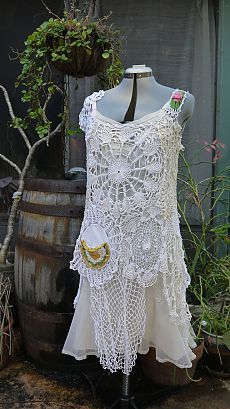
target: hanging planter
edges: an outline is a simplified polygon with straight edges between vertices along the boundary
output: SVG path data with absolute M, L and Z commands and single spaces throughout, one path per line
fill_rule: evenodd
M 18 83 L 21 82 L 26 88 L 32 88 L 33 92 L 39 91 L 41 86 L 46 82 L 50 74 L 50 65 L 52 65 L 64 74 L 79 78 L 86 77 L 106 72 L 108 87 L 117 85 L 124 71 L 120 60 L 121 46 L 122 42 L 120 32 L 113 28 L 113 24 L 108 24 L 107 21 L 110 15 L 93 20 L 93 12 L 95 4 L 95 0 L 91 0 L 87 14 L 82 10 L 78 9 L 75 1 L 71 1 L 71 7 L 70 11 L 64 11 L 64 17 L 61 18 L 49 11 L 55 17 L 43 22 L 32 34 L 28 36 L 25 42 L 25 50 L 21 53 L 16 53 L 20 59 L 23 66 L 22 72 L 18 77 Z M 52 91 L 52 82 L 49 82 L 50 86 L 50 91 Z M 28 102 L 28 95 L 25 101 Z
M 15 87 L 22 87 L 22 95 L 21 100 L 27 104 L 27 115 L 23 118 L 14 118 L 13 126 L 24 130 L 33 125 L 38 136 L 42 138 L 49 133 L 52 122 L 44 112 L 55 94 L 63 97 L 63 107 L 58 114 L 65 123 L 68 113 L 68 99 L 66 90 L 59 78 L 54 73 L 53 66 L 64 74 L 79 78 L 100 74 L 104 89 L 114 87 L 120 83 L 124 70 L 120 58 L 122 39 L 119 31 L 114 29 L 113 25 L 107 23 L 109 16 L 93 20 L 92 12 L 95 1 L 91 0 L 87 15 L 84 10 L 79 10 L 73 0 L 70 11 L 65 11 L 62 18 L 54 14 L 48 9 L 50 14 L 54 16 L 40 25 L 33 33 L 29 35 L 24 43 L 25 47 L 22 52 L 14 51 L 22 66 L 21 71 L 15 83 Z
M 117 80 L 119 76 L 123 73 L 120 59 L 119 57 L 121 45 L 121 39 L 119 31 L 114 29 L 112 26 L 107 24 L 108 16 L 92 21 L 92 7 L 90 7 L 87 15 L 83 16 L 81 11 L 73 5 L 70 12 L 64 12 L 64 18 L 51 18 L 40 26 L 36 33 L 35 39 L 40 48 L 39 40 L 43 37 L 45 38 L 46 53 L 52 65 L 65 74 L 78 78 L 95 75 L 103 72 L 108 68 L 108 75 L 111 80 L 111 75 Z M 96 3 L 92 0 L 91 3 Z
M 92 28 L 92 32 L 88 36 L 87 42 L 89 46 L 87 48 L 82 45 L 72 45 L 68 50 L 67 45 L 66 46 L 66 50 L 68 54 L 67 60 L 62 53 L 60 59 L 57 52 L 60 48 L 62 43 L 62 39 L 56 37 L 48 36 L 47 39 L 47 43 L 52 50 L 50 54 L 50 60 L 53 66 L 64 74 L 79 78 L 92 76 L 105 71 L 109 64 L 109 60 L 108 59 L 110 55 L 107 50 L 105 52 L 103 45 L 99 42 L 100 38 L 93 28 Z M 66 45 L 68 39 L 68 31 L 63 32 L 63 36 Z M 89 32 L 91 29 L 88 29 Z

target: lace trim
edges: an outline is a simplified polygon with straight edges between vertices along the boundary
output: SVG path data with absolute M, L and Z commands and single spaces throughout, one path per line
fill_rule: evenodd
M 93 118 L 95 117 L 95 113 L 96 107 L 95 102 L 100 99 L 104 96 L 104 92 L 105 91 L 101 90 L 99 91 L 94 93 L 90 95 L 84 100 L 83 107 L 79 115 L 79 125 L 81 129 L 85 132 L 85 139 L 87 140 L 89 136 L 92 129 L 93 123 Z
M 118 126 L 129 125 L 134 126 L 134 127 L 140 123 L 145 120 L 145 117 L 151 121 L 151 117 L 162 112 L 168 113 L 171 118 L 176 119 L 181 111 L 187 97 L 189 91 L 185 91 L 178 89 L 174 90 L 169 100 L 163 106 L 163 107 L 156 111 L 146 115 L 139 120 L 130 122 L 127 124 L 121 124 L 113 120 L 111 121 L 116 127 L 116 123 Z M 79 115 L 79 125 L 81 129 L 85 132 L 85 139 L 88 139 L 93 128 L 95 117 L 96 119 L 96 101 L 100 100 L 104 96 L 105 92 L 102 90 L 94 92 L 85 99 L 84 102 L 83 107 Z M 178 108 L 175 109 L 170 106 L 173 96 L 178 92 L 183 92 L 183 98 Z M 103 118 L 106 122 L 110 122 L 110 120 L 110 118 L 106 118 L 106 117 L 100 114 L 100 117 Z M 182 126 L 178 123 L 180 130 L 182 130 Z M 184 149 L 183 144 L 181 149 Z

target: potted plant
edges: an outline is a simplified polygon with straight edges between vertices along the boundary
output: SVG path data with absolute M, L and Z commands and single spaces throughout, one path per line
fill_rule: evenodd
M 123 71 L 120 59 L 121 43 L 121 37 L 119 31 L 114 29 L 112 25 L 108 25 L 107 21 L 110 15 L 93 20 L 92 15 L 95 5 L 95 0 L 91 0 L 87 15 L 76 7 L 76 2 L 72 1 L 70 11 L 64 12 L 64 18 L 52 18 L 42 24 L 37 35 L 40 43 L 42 34 L 45 41 L 44 46 L 52 64 L 59 70 L 65 74 L 78 78 L 92 76 L 107 70 L 109 83 L 113 86 L 118 82 Z
M 124 70 L 123 69 L 120 58 L 121 46 L 121 37 L 119 31 L 114 29 L 112 25 L 107 24 L 108 16 L 94 20 L 92 16 L 95 3 L 95 0 L 91 0 L 90 4 L 86 11 L 77 7 L 78 2 L 72 0 L 70 11 L 64 11 L 62 18 L 54 14 L 48 9 L 49 13 L 53 15 L 48 21 L 44 21 L 33 33 L 29 35 L 25 42 L 25 48 L 23 52 L 14 52 L 22 65 L 22 70 L 15 84 L 16 86 L 23 85 L 23 100 L 31 105 L 31 109 L 28 113 L 32 119 L 40 119 L 41 111 L 39 102 L 42 95 L 48 91 L 51 95 L 57 91 L 50 67 L 54 66 L 63 73 L 78 78 L 94 75 L 106 71 L 107 75 L 107 86 L 112 87 L 118 84 Z
M 184 154 L 181 152 L 181 164 L 179 174 L 179 199 L 178 204 L 180 215 L 185 226 L 184 231 L 185 256 L 189 272 L 191 276 L 191 284 L 188 289 L 188 297 L 190 305 L 190 310 L 193 316 L 193 325 L 198 337 L 204 338 L 205 344 L 205 352 L 203 361 L 206 367 L 216 373 L 224 374 L 228 376 L 230 368 L 229 358 L 230 334 L 230 257 L 224 254 L 226 246 L 230 240 L 228 232 L 230 227 L 229 220 L 229 166 L 218 172 L 216 163 L 220 157 L 225 146 L 216 138 L 211 145 L 204 141 L 196 154 L 194 154 L 195 162 L 188 163 Z M 199 158 L 201 150 L 207 150 L 208 154 L 213 153 L 211 161 L 203 161 L 204 165 L 215 166 L 215 174 L 208 178 L 198 181 L 192 176 L 193 165 L 202 164 Z M 188 221 L 191 214 L 197 216 L 192 224 Z M 192 225 L 200 224 L 200 231 L 195 231 Z M 205 206 L 207 202 L 211 203 L 208 212 Z
M 201 332 L 201 323 L 204 323 L 205 318 L 203 306 L 211 306 L 207 301 L 204 305 L 204 292 L 203 298 L 199 297 L 200 280 L 206 279 L 207 271 L 212 268 L 210 264 L 213 259 L 217 260 L 214 256 L 214 247 L 217 253 L 217 247 L 220 242 L 228 242 L 228 202 L 224 203 L 223 197 L 227 192 L 229 188 L 229 179 L 228 174 L 229 168 L 224 169 L 221 173 L 204 180 L 197 181 L 193 174 L 193 167 L 198 165 L 211 166 L 219 159 L 221 150 L 224 146 L 217 138 L 210 146 L 206 141 L 196 142 L 198 147 L 197 151 L 193 149 L 195 152 L 192 160 L 188 162 L 182 148 L 180 152 L 180 158 L 178 174 L 178 210 L 181 217 L 180 226 L 184 225 L 183 239 L 185 259 L 191 278 L 191 284 L 188 289 L 187 294 L 187 298 L 190 305 L 190 310 L 193 316 L 192 323 L 195 333 L 195 339 L 197 346 L 193 351 L 197 357 L 192 363 L 192 368 L 187 369 L 181 369 L 169 362 L 161 363 L 156 360 L 154 348 L 150 348 L 148 354 L 141 356 L 142 366 L 145 374 L 155 382 L 164 385 L 183 385 L 190 382 L 193 379 L 198 360 L 202 357 L 204 348 L 205 328 Z M 213 214 L 218 204 L 218 199 L 213 199 L 217 195 L 222 204 L 223 208 L 222 219 L 224 224 L 215 226 L 217 216 Z M 210 151 L 215 152 L 211 160 L 206 160 L 202 163 L 200 159 L 200 154 L 207 150 L 210 155 Z M 206 199 L 212 197 L 212 206 L 209 213 L 204 210 L 204 204 Z M 196 215 L 197 219 L 193 221 L 195 226 L 199 222 L 201 227 L 200 232 L 194 230 L 193 225 L 190 221 L 192 215 Z M 213 277 L 213 282 L 206 281 L 207 288 L 216 288 Z M 226 281 L 218 290 L 227 289 Z M 227 281 L 227 269 L 225 269 L 226 275 Z
M 11 284 L 9 278 L 4 278 L 2 274 L 0 274 L 0 370 L 7 364 L 13 351 L 13 344 L 12 340 L 13 335 L 12 331 L 13 321 L 11 310 L 11 307 L 9 301 L 11 289 Z
M 228 221 L 229 213 L 229 167 L 224 168 L 220 173 L 216 172 L 214 176 L 198 181 L 193 175 L 193 167 L 199 165 L 208 166 L 214 166 L 221 155 L 221 150 L 226 146 L 216 139 L 211 145 L 204 141 L 198 141 L 198 148 L 192 159 L 189 164 L 182 150 L 180 154 L 178 177 L 178 210 L 181 217 L 180 225 L 183 229 L 183 240 L 186 264 L 191 277 L 191 284 L 187 291 L 187 297 L 192 315 L 192 324 L 196 337 L 197 348 L 194 352 L 198 358 L 193 361 L 193 367 L 187 370 L 181 369 L 170 363 L 159 363 L 155 357 L 155 348 L 150 348 L 149 353 L 141 357 L 144 373 L 156 383 L 171 385 L 180 385 L 188 383 L 193 377 L 197 361 L 202 356 L 204 347 L 205 349 L 203 361 L 206 367 L 214 373 L 220 373 L 229 376 L 230 318 L 230 256 L 220 256 L 224 244 L 229 243 L 228 231 L 230 226 Z M 199 155 L 207 150 L 208 155 L 213 152 L 211 161 L 208 159 L 202 162 Z M 208 212 L 205 208 L 205 203 L 209 199 L 211 206 Z M 193 225 L 200 225 L 200 231 L 195 230 Z M 218 211 L 218 207 L 221 202 L 221 216 Z
M 156 358 L 156 352 L 154 347 L 150 347 L 148 353 L 144 355 L 141 355 L 141 361 L 143 373 L 156 384 L 160 385 L 169 386 L 183 386 L 188 384 L 193 381 L 197 382 L 200 380 L 194 379 L 194 375 L 197 367 L 198 362 L 203 355 L 204 346 L 204 342 L 197 337 L 196 339 L 197 343 L 197 347 L 191 349 L 196 356 L 196 357 L 192 362 L 192 368 L 179 368 L 174 364 L 170 362 L 166 362 L 160 363 Z
M 193 286 L 193 292 L 199 304 L 190 308 L 194 318 L 194 326 L 199 334 L 204 338 L 205 344 L 204 367 L 210 372 L 218 376 L 230 377 L 230 255 L 215 260 L 214 257 L 207 265 L 204 274 L 199 275 L 199 285 Z

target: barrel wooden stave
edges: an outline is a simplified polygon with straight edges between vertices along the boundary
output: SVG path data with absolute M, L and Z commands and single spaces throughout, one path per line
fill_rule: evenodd
M 85 196 L 85 186 L 77 186 L 77 182 L 67 181 L 42 181 L 39 185 L 39 180 L 30 180 L 26 183 L 21 205 L 15 256 L 15 284 L 19 317 L 25 349 L 29 356 L 43 366 L 60 366 L 69 365 L 70 357 L 60 353 L 73 316 L 73 300 L 76 294 L 78 286 L 78 273 L 69 269 L 69 263 L 73 253 L 76 238 L 79 233 L 84 212 Z M 54 187 L 57 191 L 53 192 Z

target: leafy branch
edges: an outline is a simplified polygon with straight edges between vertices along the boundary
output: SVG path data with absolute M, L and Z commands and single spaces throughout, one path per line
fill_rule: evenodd
M 45 134 L 43 131 L 43 137 L 36 141 L 35 143 L 31 144 L 27 135 L 21 125 L 24 121 L 20 118 L 17 118 L 14 113 L 7 90 L 4 86 L 0 85 L 0 89 L 3 93 L 11 118 L 11 125 L 18 130 L 22 137 L 28 149 L 26 158 L 22 169 L 13 161 L 8 158 L 3 154 L 0 153 L 0 158 L 14 168 L 18 172 L 19 180 L 18 191 L 14 193 L 12 203 L 8 220 L 6 236 L 5 237 L 0 250 L 0 264 L 6 264 L 6 258 L 7 254 L 13 235 L 13 231 L 18 209 L 19 205 L 24 189 L 25 178 L 35 152 L 38 147 L 42 144 L 46 142 L 48 145 L 49 139 L 60 133 L 64 127 L 65 121 L 66 112 L 64 112 L 62 119 L 59 123 L 55 128 L 51 130 L 52 123 L 48 120 L 46 112 L 49 101 L 51 100 L 52 94 L 48 94 L 46 100 L 41 108 L 44 121 L 47 125 L 47 130 Z

